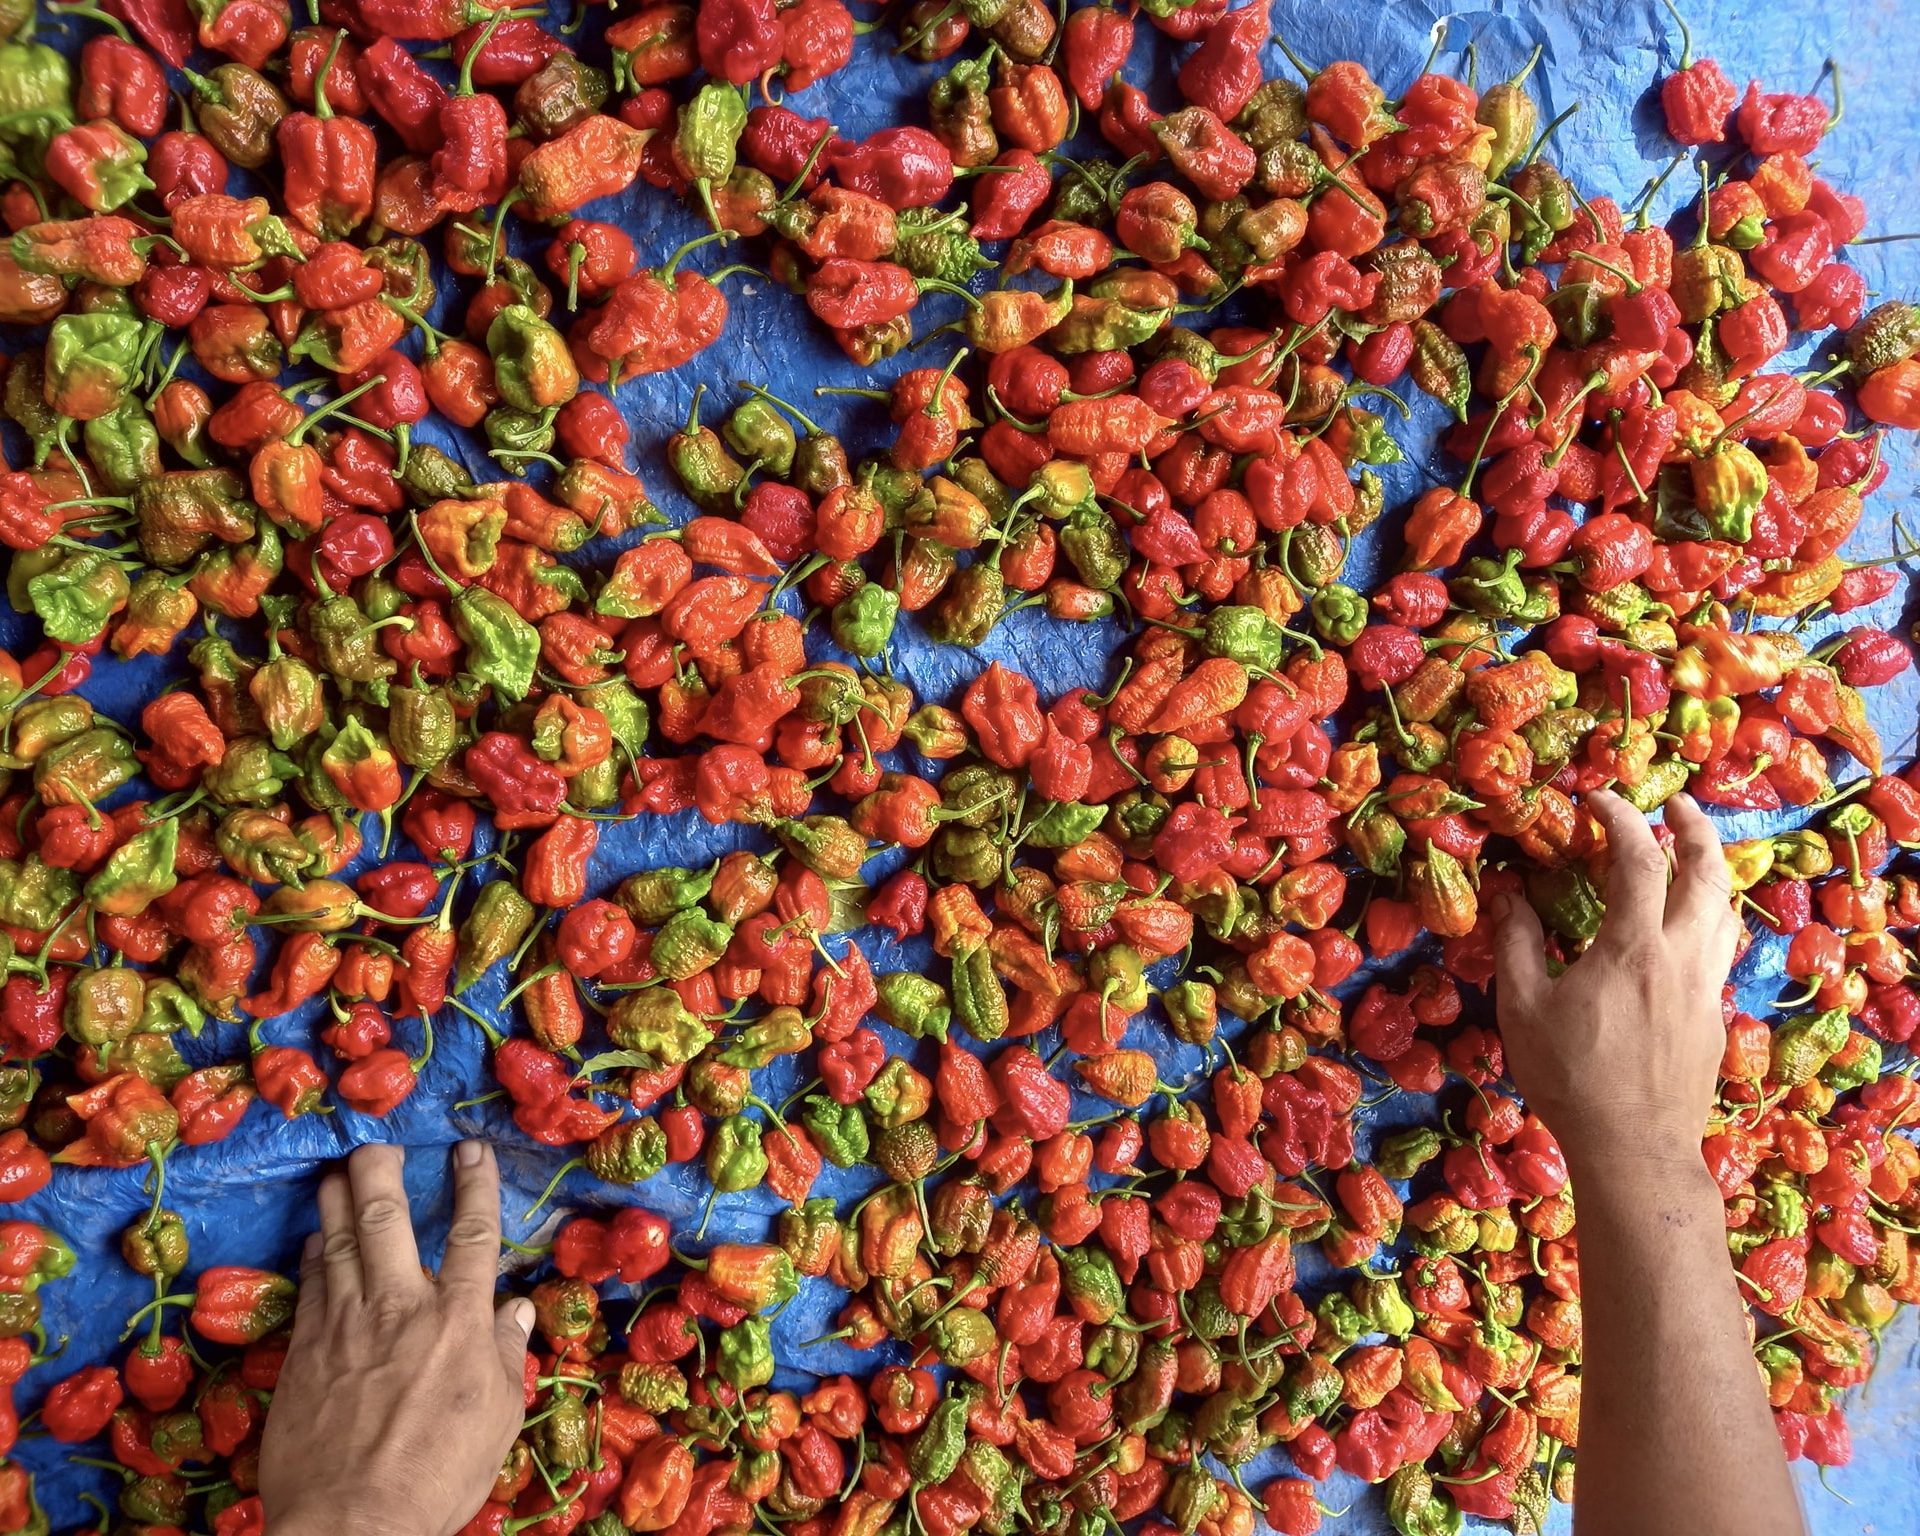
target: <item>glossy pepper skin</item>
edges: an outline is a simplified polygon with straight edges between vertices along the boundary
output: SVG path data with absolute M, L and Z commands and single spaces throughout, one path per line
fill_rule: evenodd
M 1482 91 L 1430 69 L 1393 100 L 1356 59 L 1267 81 L 1261 8 L 925 0 L 885 18 L 903 52 L 939 64 L 929 129 L 892 121 L 858 142 L 761 94 L 812 89 L 861 46 L 839 0 L 653 5 L 572 34 L 494 5 L 348 0 L 298 32 L 272 0 L 115 0 L 133 32 L 169 63 L 215 54 L 176 133 L 152 61 L 95 37 L 78 72 L 32 41 L 0 43 L 9 182 L 0 317 L 50 332 L 9 359 L 3 401 L 23 448 L 0 490 L 21 654 L 0 658 L 1 1195 L 32 1196 L 64 1165 L 131 1167 L 229 1133 L 255 1093 L 283 1112 L 432 1113 L 409 1031 L 476 1028 L 512 1125 L 577 1180 L 638 1187 L 678 1163 L 734 1208 L 777 1197 L 776 1243 L 715 1242 L 616 1200 L 555 1232 L 522 1434 L 473 1530 L 711 1535 L 768 1519 L 824 1536 L 1149 1520 L 1191 1536 L 1245 1536 L 1257 1510 L 1223 1471 L 1282 1441 L 1299 1476 L 1266 1496 L 1276 1529 L 1319 1519 L 1295 1489 L 1338 1468 L 1383 1482 L 1390 1524 L 1437 1531 L 1464 1511 L 1537 1527 L 1578 1407 L 1577 1231 L 1558 1146 L 1504 1091 L 1500 1038 L 1473 1010 L 1494 969 L 1483 902 L 1529 899 L 1566 961 L 1598 930 L 1606 857 L 1579 797 L 1608 782 L 1648 810 L 1682 787 L 1731 809 L 1821 808 L 1813 825 L 1730 848 L 1730 874 L 1810 995 L 1784 1023 L 1733 1017 L 1708 1160 L 1747 1288 L 1792 1323 L 1759 1351 L 1788 1448 L 1840 1459 L 1839 1391 L 1914 1278 L 1895 1231 L 1914 1222 L 1911 1095 L 1882 1052 L 1916 1033 L 1904 955 L 1920 897 L 1893 853 L 1920 825 L 1866 703 L 1911 660 L 1887 610 L 1898 570 L 1849 545 L 1892 453 L 1847 421 L 1914 422 L 1920 325 L 1850 264 L 1866 212 L 1814 171 L 1828 109 L 1683 59 L 1661 95 L 1677 138 L 1753 150 L 1667 232 L 1549 164 L 1523 74 Z M 209 1383 L 157 1328 L 114 1383 L 86 1369 L 46 1422 L 111 1437 L 138 1524 L 257 1533 L 249 1445 L 285 1344 L 283 1289 L 260 1272 L 208 1271 L 192 1327 L 242 1353 Z M 650 269 L 599 206 L 638 178 L 685 201 L 787 291 L 752 294 L 887 376 L 881 411 L 816 423 L 763 389 L 708 379 L 666 455 L 697 516 L 657 508 L 631 466 L 653 446 L 623 387 L 720 342 L 731 306 L 694 244 Z M 807 1276 L 847 1292 L 829 1334 L 920 1351 L 870 1378 L 779 1392 L 772 1322 Z M 0 1242 L 0 1378 L 28 1370 L 50 1243 L 7 1222 Z M 1357 1139 L 1358 1055 L 1406 1094 L 1461 1094 L 1455 1131 Z M 1420 447 L 1395 419 L 1408 380 L 1451 416 L 1432 483 L 1390 509 L 1376 468 Z M 124 723 L 86 704 L 90 671 L 177 645 L 186 665 Z M 731 849 L 709 869 L 610 868 L 692 813 Z M 188 1272 L 183 1223 L 159 1212 L 127 1229 L 122 1255 L 151 1276 Z M 1794 327 L 1846 330 L 1831 379 L 1796 378 L 1776 360 Z M 1058 697 L 1024 657 L 1063 642 L 1103 658 Z M 245 1060 L 211 1061 L 206 1013 L 264 1022 Z M 1180 45 L 1156 90 L 1127 82 L 1145 26 Z M 879 1171 L 858 1209 L 815 1196 L 824 1164 Z M 0 1467 L 0 1529 L 33 1529 L 30 1493 Z M 611 1328 L 596 1287 L 666 1284 Z M 1078 107 L 1115 155 L 1058 157 Z M 1203 1082 L 1165 1069 L 1166 1031 L 1210 1062 Z M 1301 1287 L 1295 1245 L 1312 1240 L 1341 1278 Z M 1843 805 L 1831 745 L 1868 775 Z M 1404 1231 L 1398 1274 L 1358 1271 Z M 797 1097 L 760 1096 L 789 1056 Z M 406 153 L 373 163 L 370 120 Z M 407 41 L 449 42 L 437 71 Z

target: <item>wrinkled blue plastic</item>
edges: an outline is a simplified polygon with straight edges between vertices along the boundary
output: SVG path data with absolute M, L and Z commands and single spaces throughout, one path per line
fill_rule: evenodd
M 449 1009 L 440 1016 L 437 1049 L 412 1100 L 382 1121 L 343 1111 L 290 1123 L 260 1104 L 226 1143 L 172 1155 L 165 1196 L 190 1227 L 194 1270 L 228 1262 L 289 1269 L 312 1222 L 312 1193 L 321 1168 L 357 1144 L 383 1139 L 411 1148 L 408 1176 L 424 1252 L 436 1252 L 448 1221 L 447 1145 L 465 1135 L 494 1141 L 504 1166 L 508 1235 L 543 1242 L 554 1212 L 534 1231 L 519 1217 L 565 1156 L 527 1142 L 495 1104 L 454 1108 L 493 1089 L 479 1032 Z M 1483 82 L 1510 75 L 1539 43 L 1545 51 L 1531 82 L 1545 119 L 1578 102 L 1580 110 L 1560 128 L 1552 154 L 1585 189 L 1631 206 L 1671 154 L 1648 83 L 1678 60 L 1678 36 L 1659 4 L 1505 4 L 1450 12 L 1432 3 L 1335 6 L 1276 4 L 1275 23 L 1304 59 L 1361 58 L 1391 93 L 1413 78 L 1446 16 L 1445 65 L 1458 68 L 1468 41 L 1476 43 Z M 1849 90 L 1846 119 L 1821 149 L 1822 172 L 1869 201 L 1873 234 L 1909 226 L 1920 173 L 1920 128 L 1912 120 L 1920 69 L 1914 8 L 1897 0 L 1845 0 L 1819 5 L 1690 3 L 1698 51 L 1717 56 L 1736 83 L 1760 74 L 1776 89 L 1810 89 L 1829 55 L 1843 61 Z M 694 386 L 707 384 L 709 420 L 736 397 L 735 380 L 751 377 L 813 411 L 860 451 L 878 444 L 879 412 L 858 402 L 811 400 L 813 385 L 872 382 L 834 349 L 793 296 L 736 276 L 725 340 L 682 370 L 622 389 L 647 485 L 677 523 L 692 513 L 667 476 L 658 445 L 684 416 Z M 80 1252 L 78 1273 L 44 1292 L 49 1332 L 69 1340 L 64 1358 L 33 1373 L 17 1394 L 23 1410 L 75 1366 L 116 1357 L 121 1323 L 149 1294 L 114 1254 L 118 1233 L 146 1208 L 140 1172 L 59 1171 L 50 1189 L 11 1211 L 58 1228 Z M 1810 1517 L 1819 1536 L 1897 1529 L 1920 1484 L 1914 1320 L 1906 1315 L 1890 1334 L 1880 1370 L 1853 1415 L 1857 1462 L 1830 1480 L 1852 1504 L 1829 1497 L 1805 1478 Z M 1029 610 L 1007 620 L 977 655 L 929 645 L 903 622 L 892 664 L 923 699 L 949 699 L 993 658 L 1031 674 L 1045 696 L 1099 680 L 1120 637 L 1115 626 L 1062 627 Z M 791 100 L 798 111 L 830 116 L 848 136 L 923 117 L 919 97 L 932 71 L 891 57 L 880 36 L 846 73 Z M 665 864 L 699 865 L 758 836 L 688 815 L 605 827 L 592 872 L 596 891 L 634 870 Z M 811 1281 L 774 1326 L 789 1385 L 797 1367 L 865 1374 L 898 1354 L 802 1344 L 829 1329 L 843 1298 L 825 1282 Z M 574 1173 L 561 1188 L 560 1209 L 592 1210 L 636 1200 L 692 1229 L 708 1190 L 698 1167 L 671 1169 L 630 1193 Z M 105 1487 L 98 1473 L 66 1466 L 63 1449 L 42 1438 L 21 1444 L 57 1530 L 93 1517 L 75 1496 Z M 647 260 L 658 260 L 698 228 L 668 197 L 644 187 L 594 215 L 624 220 Z M 1414 426 L 1400 434 L 1410 462 L 1386 471 L 1389 509 L 1458 471 L 1430 452 L 1438 413 L 1420 399 Z M 86 691 L 99 707 L 128 721 L 171 671 L 166 661 L 102 665 Z M 1861 559 L 1892 548 L 1891 511 L 1912 504 L 1914 454 L 1896 448 L 1893 474 L 1846 553 Z M 764 1190 L 720 1199 L 707 1237 L 763 1238 L 782 1203 Z M 1891 244 L 1852 253 L 1879 294 L 1920 293 L 1920 252 Z M 1876 721 L 1898 761 L 1910 756 L 1918 691 L 1911 675 L 1872 696 Z M 1131 73 L 1163 109 L 1174 104 L 1170 76 L 1179 52 L 1142 23 Z M 1326 1524 L 1335 1533 L 1386 1530 L 1378 1500 L 1337 1474 L 1324 1498 L 1353 1511 Z M 1778 947 L 1761 942 L 1740 970 L 1743 1000 L 1757 1010 L 1780 991 Z M 877 972 L 924 965 L 924 951 L 866 931 L 858 937 Z M 1397 553 L 1391 515 L 1353 554 L 1357 585 Z M 244 1049 L 238 1030 L 218 1029 L 183 1047 L 194 1064 L 231 1058 Z M 268 1024 L 269 1040 L 314 1047 L 312 1011 Z M 1375 1127 L 1431 1117 L 1433 1106 L 1399 1097 L 1368 1118 Z M 850 1198 L 872 1185 L 873 1171 L 828 1172 L 815 1191 Z M 1904 591 L 1854 619 L 1899 627 L 1911 618 Z M 776 1103 L 798 1083 L 790 1062 L 764 1072 L 761 1092 Z M 0 641 L 17 649 L 32 642 L 32 624 L 0 609 Z M 1167 1040 L 1170 1082 L 1199 1070 L 1199 1052 Z M 1287 1470 L 1276 1454 L 1246 1469 L 1250 1487 Z M 497 972 L 469 999 L 486 1012 L 504 990 Z M 1690 195 L 1677 176 L 1655 209 L 1662 217 Z M 1309 1289 L 1326 1274 L 1316 1249 L 1300 1250 Z M 487 478 L 477 447 L 436 438 Z M 927 1049 L 883 1029 L 893 1050 L 924 1059 Z M 1757 818 L 1729 818 L 1735 836 L 1760 831 Z M 937 298 L 924 308 L 944 318 L 957 304 Z M 1566 1510 L 1555 1508 L 1552 1530 L 1568 1530 Z M 603 543 L 580 558 L 610 559 Z

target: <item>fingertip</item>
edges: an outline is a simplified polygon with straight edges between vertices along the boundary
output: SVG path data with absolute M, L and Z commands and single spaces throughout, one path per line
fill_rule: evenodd
M 474 1138 L 456 1143 L 453 1155 L 455 1167 L 469 1169 L 478 1168 L 490 1154 L 491 1150 L 487 1144 Z
M 504 1309 L 508 1322 L 521 1336 L 523 1341 L 530 1338 L 534 1326 L 536 1313 L 533 1303 L 528 1298 L 515 1298 L 507 1303 Z
M 360 1173 L 383 1170 L 388 1167 L 397 1169 L 404 1165 L 405 1155 L 404 1148 L 396 1144 L 376 1143 L 361 1144 L 348 1154 L 347 1165 L 350 1173 Z
M 1692 797 L 1682 792 L 1671 796 L 1664 804 L 1662 810 L 1663 819 L 1671 825 L 1677 820 L 1682 823 L 1693 822 L 1697 823 L 1706 820 L 1705 813 Z

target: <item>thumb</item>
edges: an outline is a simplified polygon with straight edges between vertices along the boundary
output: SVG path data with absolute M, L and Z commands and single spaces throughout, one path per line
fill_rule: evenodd
M 1495 921 L 1494 949 L 1498 984 L 1496 999 L 1501 1014 L 1525 1010 L 1543 993 L 1549 983 L 1544 954 L 1544 934 L 1539 918 L 1525 897 L 1502 892 L 1493 902 L 1492 911 Z
M 517 1386 L 523 1375 L 528 1342 L 534 1325 L 535 1309 L 532 1302 L 524 1298 L 515 1298 L 496 1310 L 493 1324 L 494 1338 L 503 1366 Z

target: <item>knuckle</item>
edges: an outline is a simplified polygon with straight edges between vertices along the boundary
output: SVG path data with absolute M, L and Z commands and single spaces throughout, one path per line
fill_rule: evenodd
M 467 1214 L 456 1219 L 449 1228 L 448 1245 L 469 1246 L 486 1246 L 496 1241 L 493 1225 L 483 1216 L 476 1214 Z
M 389 1292 L 370 1298 L 367 1309 L 375 1325 L 389 1328 L 399 1326 L 410 1319 L 414 1311 L 414 1305 L 409 1298 Z
M 368 1202 L 358 1212 L 358 1223 L 362 1230 L 371 1233 L 385 1233 L 407 1220 L 405 1209 L 398 1201 L 380 1196 Z
M 1649 840 L 1644 842 L 1637 842 L 1616 852 L 1615 857 L 1616 864 L 1624 870 L 1634 875 L 1645 878 L 1657 875 L 1664 876 L 1667 869 L 1667 858 L 1657 845 Z
M 340 1262 L 357 1258 L 359 1251 L 358 1238 L 351 1232 L 337 1232 L 327 1237 L 322 1249 L 322 1261 L 328 1263 Z
M 1628 946 L 1620 957 L 1629 973 L 1635 980 L 1643 982 L 1656 979 L 1670 970 L 1668 958 L 1658 946 L 1645 943 L 1633 943 Z

